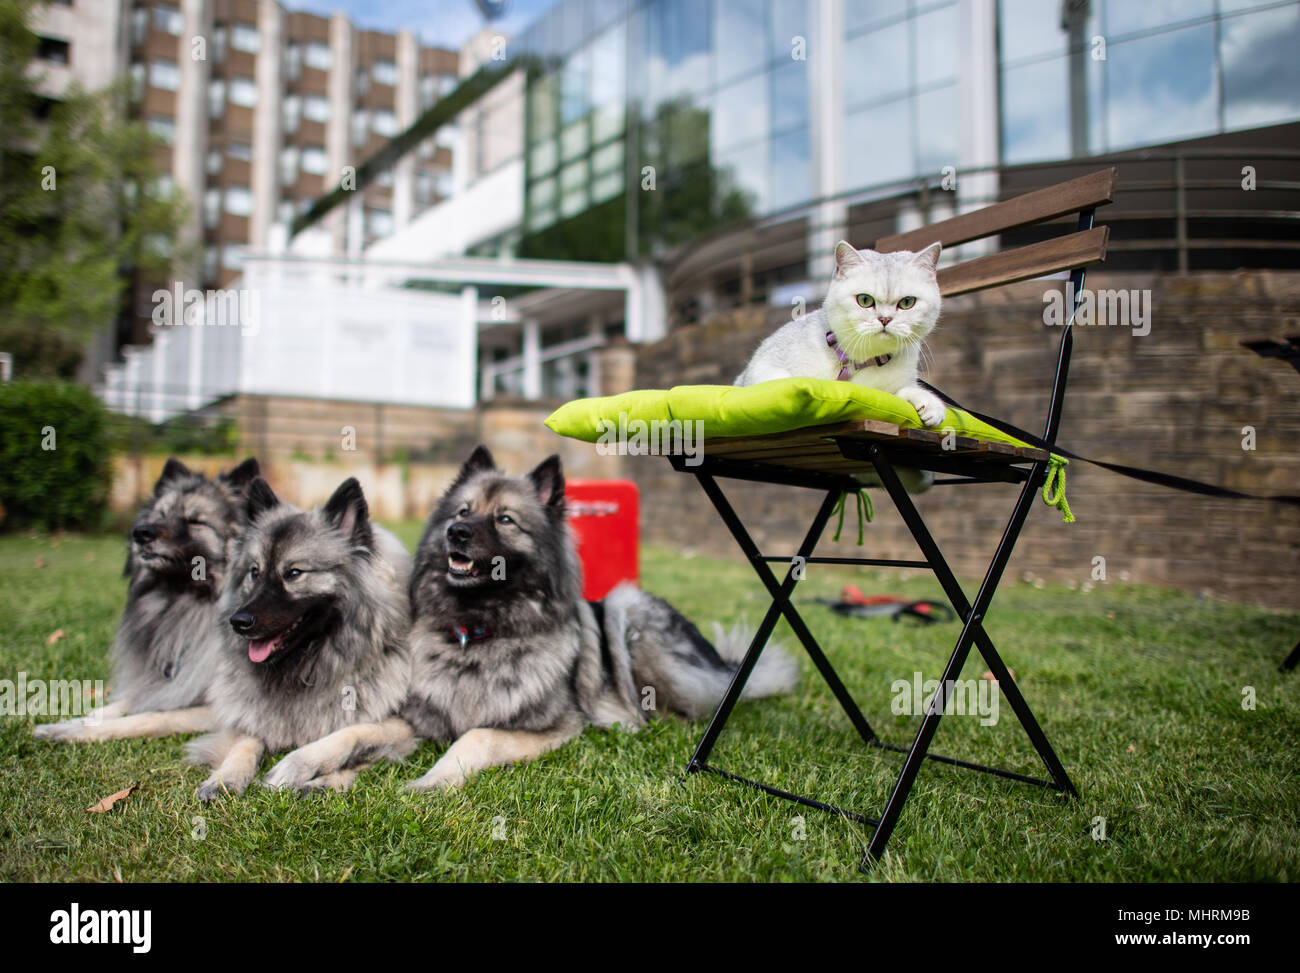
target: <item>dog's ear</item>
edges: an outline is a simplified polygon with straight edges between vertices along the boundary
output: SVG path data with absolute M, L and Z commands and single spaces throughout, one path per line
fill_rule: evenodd
M 251 523 L 264 512 L 278 505 L 281 501 L 274 493 L 267 482 L 259 476 L 254 478 L 248 487 L 246 497 L 246 509 L 248 518 Z
M 368 548 L 372 547 L 373 537 L 370 525 L 368 505 L 357 478 L 350 478 L 343 482 L 327 502 L 323 510 L 326 521 L 356 544 Z
M 560 457 L 553 454 L 527 475 L 534 485 L 540 501 L 549 507 L 563 506 L 565 496 L 565 482 Z
M 485 445 L 479 444 L 474 450 L 464 464 L 448 489 L 448 494 L 457 488 L 478 472 L 496 469 L 495 461 L 491 453 Z
M 219 475 L 218 479 L 224 482 L 238 492 L 242 492 L 248 487 L 252 480 L 260 475 L 260 467 L 256 458 L 250 457 L 232 469 Z
M 191 471 L 180 461 L 173 457 L 168 459 L 154 488 L 154 495 L 157 496 L 161 494 L 169 482 L 179 478 L 191 475 Z

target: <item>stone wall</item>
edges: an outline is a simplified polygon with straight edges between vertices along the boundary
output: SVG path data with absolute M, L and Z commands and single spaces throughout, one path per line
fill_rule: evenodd
M 1151 290 L 1151 332 L 1142 338 L 1120 327 L 1078 327 L 1059 442 L 1085 456 L 1175 473 L 1249 492 L 1300 494 L 1300 375 L 1284 363 L 1264 360 L 1237 344 L 1242 339 L 1300 334 L 1300 275 L 1276 271 L 1185 275 L 1089 275 L 1089 287 Z M 1007 574 L 1081 583 L 1092 580 L 1095 557 L 1105 557 L 1107 583 L 1141 582 L 1294 609 L 1300 584 L 1300 510 L 1274 503 L 1209 499 L 1152 486 L 1077 462 L 1069 467 L 1069 497 L 1078 522 L 1065 526 L 1055 512 L 1037 503 Z M 1042 324 L 1044 282 L 1029 282 L 947 301 L 940 327 L 931 338 L 930 380 L 959 401 L 1027 428 L 1042 430 L 1060 332 Z M 728 313 L 639 350 L 636 387 L 732 381 L 760 339 L 788 318 L 788 310 L 765 308 Z M 736 548 L 694 480 L 671 471 L 666 460 L 646 456 L 625 465 L 641 488 L 643 539 L 712 553 Z M 1018 489 L 1006 484 L 935 488 L 916 501 L 957 572 L 970 576 L 983 573 Z M 727 482 L 728 493 L 761 545 L 770 553 L 791 551 L 819 501 L 812 491 Z M 876 520 L 866 531 L 871 556 L 913 557 L 916 547 L 887 499 L 877 491 Z M 824 538 L 820 554 L 854 552 L 856 525 L 837 545 Z M 1242 449 L 1245 426 L 1256 430 L 1255 450 Z

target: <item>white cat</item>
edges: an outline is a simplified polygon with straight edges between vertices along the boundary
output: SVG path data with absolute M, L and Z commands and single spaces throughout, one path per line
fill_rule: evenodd
M 939 426 L 946 412 L 939 397 L 917 385 L 921 345 L 936 326 L 942 304 L 935 269 L 942 245 L 936 242 L 918 252 L 903 251 L 884 254 L 869 250 L 859 251 L 841 240 L 835 249 L 835 270 L 822 308 L 782 326 L 761 343 L 735 385 L 745 386 L 779 378 L 806 377 L 847 380 L 897 395 L 914 407 L 925 427 Z

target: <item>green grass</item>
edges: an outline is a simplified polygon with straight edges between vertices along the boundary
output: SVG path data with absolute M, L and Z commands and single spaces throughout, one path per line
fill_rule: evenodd
M 678 779 L 704 724 L 664 719 L 635 735 L 593 730 L 536 763 L 487 771 L 454 794 L 407 795 L 400 786 L 430 767 L 439 749 L 426 744 L 406 764 L 369 770 L 350 793 L 302 800 L 260 789 L 204 808 L 192 796 L 205 772 L 182 764 L 178 739 L 68 746 L 33 741 L 30 717 L 0 717 L 0 879 L 11 881 L 666 880 L 787 881 L 860 880 L 856 862 L 869 835 L 861 825 L 707 776 Z M 1299 674 L 1281 676 L 1275 667 L 1300 633 L 1300 617 L 1117 583 L 1082 592 L 1007 583 L 987 625 L 1083 795 L 1074 804 L 1039 788 L 927 763 L 883 861 L 867 880 L 1251 881 L 1300 879 Z M 7 537 L 0 541 L 0 678 L 108 678 L 106 654 L 124 598 L 119 537 Z M 715 765 L 859 811 L 880 811 L 902 756 L 865 749 L 807 660 L 797 694 L 740 706 L 712 758 Z M 894 742 L 908 742 L 918 719 L 890 713 L 891 683 L 918 670 L 935 678 L 959 627 L 842 619 L 810 603 L 804 612 L 877 731 Z M 743 563 L 651 550 L 643 553 L 643 583 L 697 620 L 746 618 L 755 624 L 765 604 L 757 582 Z M 945 718 L 934 750 L 1037 775 L 1042 769 L 1006 705 L 995 727 L 970 717 Z M 812 566 L 797 598 L 835 595 L 847 581 L 871 592 L 938 595 L 934 582 L 868 570 Z M 141 788 L 108 814 L 85 814 L 91 803 L 132 783 Z M 1243 687 L 1255 688 L 1256 709 L 1242 709 Z M 1090 836 L 1096 817 L 1106 819 L 1106 841 Z M 974 657 L 963 675 L 978 677 L 986 666 Z M 401 536 L 413 545 L 419 525 L 401 525 Z

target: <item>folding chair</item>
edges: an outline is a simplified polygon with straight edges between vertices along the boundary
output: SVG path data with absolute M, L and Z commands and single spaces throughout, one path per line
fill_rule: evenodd
M 949 436 L 867 419 L 770 435 L 706 439 L 700 457 L 669 456 L 675 470 L 695 476 L 771 596 L 771 603 L 739 668 L 687 766 L 687 773 L 709 772 L 804 805 L 846 815 L 874 828 L 862 867 L 883 854 L 924 760 L 979 771 L 1077 796 L 1073 784 L 984 628 L 984 620 L 1034 499 L 1048 477 L 1049 450 Z M 790 599 L 803 564 L 846 564 L 928 569 L 934 573 L 963 626 L 911 747 L 886 744 L 872 729 Z M 845 810 L 719 769 L 708 762 L 713 749 L 779 618 L 784 617 L 867 746 L 907 754 L 901 771 L 879 818 Z M 926 227 L 877 241 L 877 251 L 916 250 L 939 239 L 946 247 L 1077 214 L 1077 231 L 1029 245 L 966 261 L 939 271 L 941 291 L 948 297 L 1069 270 L 1073 303 L 1063 329 L 1042 441 L 1054 445 L 1064 400 L 1072 345 L 1072 326 L 1084 285 L 1085 266 L 1104 260 L 1109 229 L 1092 227 L 1095 207 L 1112 202 L 1117 172 L 1113 167 Z M 936 487 L 993 482 L 1023 484 L 974 601 L 968 599 L 900 479 L 897 466 L 934 471 Z M 1047 769 L 1051 779 L 1041 779 L 928 752 L 934 735 L 973 644 L 978 650 Z M 840 498 L 863 488 L 859 478 L 875 473 L 921 550 L 921 560 L 814 556 L 814 549 Z M 719 486 L 719 479 L 735 479 L 818 490 L 826 494 L 795 554 L 763 554 Z M 780 582 L 768 564 L 790 565 Z

